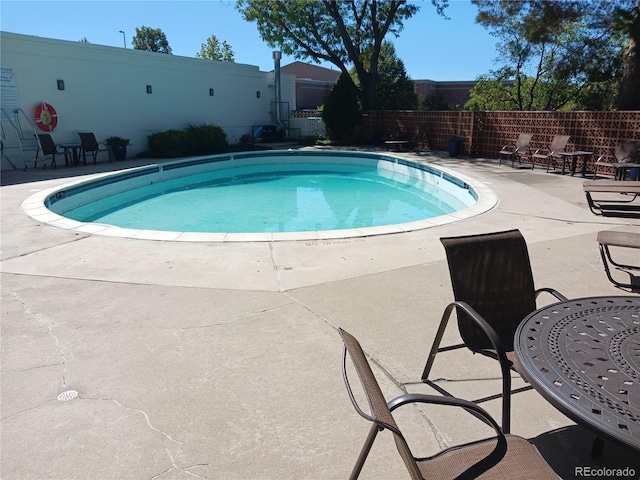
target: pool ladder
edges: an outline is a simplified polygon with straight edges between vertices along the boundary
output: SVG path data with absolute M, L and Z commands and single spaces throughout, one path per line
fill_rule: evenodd
M 7 121 L 15 133 L 18 148 L 20 149 L 23 163 L 23 170 L 27 170 L 27 159 L 24 152 L 35 152 L 34 165 L 34 169 L 37 163 L 38 157 L 42 149 L 39 137 L 35 125 L 28 116 L 22 109 L 18 108 L 12 111 L 12 116 L 9 115 L 5 109 L 1 109 L 2 119 Z M 6 136 L 2 123 L 0 123 L 2 139 L 2 158 L 6 159 L 15 170 L 17 168 L 15 164 L 5 153 L 5 146 Z M 27 124 L 28 128 L 23 128 L 22 123 Z M 46 166 L 43 155 L 44 166 Z

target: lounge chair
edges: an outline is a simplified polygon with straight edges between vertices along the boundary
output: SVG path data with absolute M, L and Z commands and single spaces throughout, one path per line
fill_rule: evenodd
M 59 150 L 60 146 L 55 143 L 50 134 L 38 134 L 38 136 L 43 156 L 43 170 L 46 166 L 46 162 L 48 155 L 51 159 L 51 163 L 54 168 L 57 169 L 56 156 L 61 154 L 65 156 L 65 164 L 68 165 L 69 163 L 69 158 L 68 154 L 67 149 Z M 35 169 L 38 160 L 38 156 L 37 154 L 34 163 L 34 167 Z
M 624 248 L 640 249 L 640 233 L 619 231 L 600 231 L 597 235 L 597 240 L 605 271 L 608 279 L 615 285 L 620 288 L 629 289 L 634 292 L 640 293 L 640 265 L 630 265 L 617 262 L 612 259 L 611 246 L 617 249 Z M 617 270 L 629 275 L 629 282 L 627 283 L 614 279 L 611 271 L 614 267 Z M 640 259 L 640 255 L 636 258 Z
M 596 215 L 611 216 L 629 216 L 636 217 L 640 211 L 640 204 L 634 202 L 640 195 L 640 182 L 636 181 L 595 180 L 583 182 L 583 187 L 590 210 Z M 595 194 L 603 194 L 597 198 Z
M 521 165 L 522 158 L 526 158 L 529 145 L 534 134 L 527 134 L 521 133 L 518 137 L 515 146 L 509 145 L 504 145 L 498 153 L 499 155 L 499 164 L 501 164 L 503 158 L 511 159 L 513 169 L 515 160 L 518 160 Z M 532 163 L 532 170 L 533 168 L 533 161 Z
M 571 136 L 564 135 L 566 136 L 555 136 L 552 141 L 548 149 L 538 149 L 532 156 L 532 164 L 535 164 L 535 159 L 546 161 L 547 165 L 547 173 L 552 164 L 554 169 L 556 160 L 562 160 L 559 153 L 564 151 Z
M 512 435 L 505 435 L 492 417 L 484 410 L 474 403 L 453 397 L 418 394 L 408 394 L 397 397 L 387 403 L 361 347 L 358 341 L 346 331 L 338 329 L 344 343 L 343 360 L 343 376 L 349 397 L 357 412 L 372 423 L 368 436 L 350 476 L 351 480 L 357 479 L 378 433 L 386 429 L 392 431 L 397 449 L 412 479 L 416 480 L 429 479 L 477 478 L 490 479 L 496 478 L 543 479 L 559 478 L 533 445 L 526 439 Z M 395 421 L 392 412 L 402 406 L 411 404 L 427 404 L 451 406 L 463 408 L 489 425 L 495 430 L 496 436 L 467 444 L 450 447 L 430 457 L 416 458 L 410 449 L 406 439 Z M 368 403 L 368 407 L 361 407 L 357 400 L 348 376 L 348 356 L 358 377 L 363 391 Z
M 593 179 L 595 180 L 599 167 L 610 167 L 615 169 L 615 179 L 620 180 L 624 180 L 625 171 L 634 166 L 640 167 L 640 165 L 635 164 L 630 161 L 632 157 L 639 154 L 640 146 L 640 141 L 628 140 L 620 141 L 613 155 L 613 162 L 608 161 L 606 160 L 606 155 L 600 156 L 595 163 Z
M 96 162 L 98 153 L 103 152 L 107 152 L 109 161 L 111 164 L 111 151 L 107 145 L 103 142 L 98 142 L 95 137 L 93 133 L 84 133 L 77 133 L 80 137 L 81 143 L 81 150 L 83 159 L 85 166 L 87 162 L 86 155 L 88 152 L 92 155 L 94 165 Z
M 464 347 L 499 361 L 502 374 L 502 428 L 505 433 L 510 433 L 511 376 L 509 371 L 514 369 L 514 335 L 519 324 L 527 315 L 536 310 L 536 298 L 542 291 L 550 293 L 559 300 L 567 300 L 562 294 L 551 288 L 535 289 L 526 242 L 518 229 L 509 231 L 440 239 L 445 248 L 447 257 L 455 301 L 446 307 L 422 375 L 422 381 L 434 386 L 428 378 L 437 353 Z M 453 309 L 457 311 L 458 328 L 464 343 L 451 346 L 439 347 Z M 475 400 L 479 403 L 500 397 L 500 394 Z

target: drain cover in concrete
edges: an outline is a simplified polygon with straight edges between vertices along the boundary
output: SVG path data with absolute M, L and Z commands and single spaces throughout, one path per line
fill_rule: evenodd
M 74 390 L 68 390 L 58 395 L 57 399 L 60 401 L 68 401 L 73 399 L 77 397 L 78 396 L 78 392 Z

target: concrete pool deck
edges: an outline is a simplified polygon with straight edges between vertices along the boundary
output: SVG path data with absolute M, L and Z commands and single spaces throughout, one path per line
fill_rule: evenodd
M 640 219 L 595 217 L 588 209 L 580 178 L 515 168 L 487 159 L 452 159 L 438 155 L 399 153 L 404 158 L 426 160 L 477 179 L 498 194 L 498 205 L 480 216 L 423 230 L 364 238 L 266 242 L 173 242 L 97 236 L 40 224 L 19 209 L 23 201 L 35 192 L 68 182 L 73 177 L 150 163 L 142 160 L 48 170 L 3 171 L 0 193 L 2 221 L 2 368 L 0 410 L 1 447 L 0 472 L 1 479 L 221 479 L 339 479 L 348 477 L 370 426 L 351 407 L 341 376 L 342 343 L 335 329 L 340 326 L 355 335 L 375 361 L 374 370 L 388 398 L 406 392 L 431 392 L 419 379 L 442 312 L 452 296 L 445 256 L 439 237 L 520 228 L 527 241 L 537 287 L 551 286 L 570 297 L 625 294 L 607 281 L 594 238 L 600 229 L 640 230 Z M 533 390 L 513 395 L 512 432 L 532 439 L 564 478 L 574 478 L 575 467 L 635 467 L 640 472 L 638 459 L 607 443 L 603 457 L 589 458 L 591 434 L 574 424 Z M 482 423 L 461 412 L 431 408 L 420 412 L 409 408 L 398 416 L 418 454 L 433 454 L 442 446 L 490 434 Z M 438 355 L 433 376 L 454 394 L 468 399 L 499 391 L 498 364 L 463 351 Z M 388 432 L 379 436 L 361 475 L 362 479 L 409 478 Z M 499 400 L 482 404 L 499 420 Z M 57 400 L 60 393 L 75 390 L 79 396 L 67 401 Z M 455 327 L 447 335 L 455 339 Z

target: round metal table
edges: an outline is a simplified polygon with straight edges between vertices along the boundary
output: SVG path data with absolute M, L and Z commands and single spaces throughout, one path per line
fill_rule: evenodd
M 516 332 L 514 346 L 518 371 L 544 398 L 574 421 L 590 428 L 602 438 L 612 440 L 640 451 L 640 296 L 615 296 L 576 299 L 558 303 L 542 308 L 531 314 L 521 323 Z

